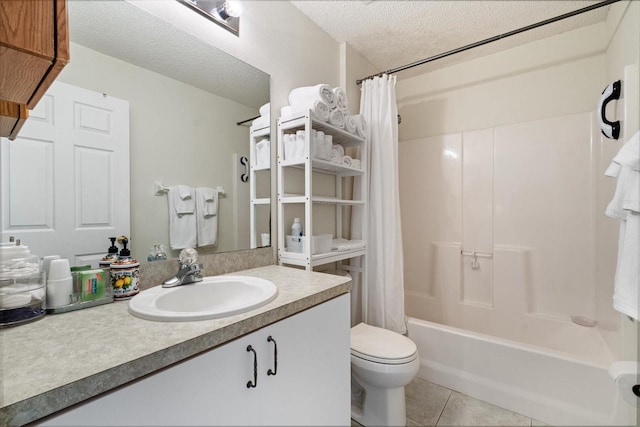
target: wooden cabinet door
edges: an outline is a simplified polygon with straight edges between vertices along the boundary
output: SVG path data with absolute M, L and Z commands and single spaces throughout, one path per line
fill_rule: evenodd
M 52 62 L 55 55 L 54 39 L 55 13 L 55 2 L 51 0 L 32 0 L 26 1 L 0 0 L 0 77 L 0 99 L 21 104 L 27 104 Z

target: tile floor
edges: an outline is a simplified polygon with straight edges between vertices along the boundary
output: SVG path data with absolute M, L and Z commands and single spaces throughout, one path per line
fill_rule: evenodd
M 430 382 L 416 378 L 406 387 L 406 400 L 407 422 L 408 427 L 427 426 L 545 426 L 548 425 L 516 413 L 448 389 Z M 352 421 L 352 427 L 360 425 Z

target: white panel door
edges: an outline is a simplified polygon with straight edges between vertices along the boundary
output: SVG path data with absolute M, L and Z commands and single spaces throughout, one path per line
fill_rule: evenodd
M 17 237 L 36 254 L 41 256 L 56 254 L 69 259 L 72 264 L 91 264 L 97 267 L 97 261 L 104 253 L 110 236 L 130 235 L 129 176 L 129 105 L 126 101 L 56 81 L 31 113 L 18 138 L 12 141 L 2 137 L 0 155 L 2 169 L 0 184 L 2 206 L 0 210 L 2 241 L 7 241 L 9 236 Z

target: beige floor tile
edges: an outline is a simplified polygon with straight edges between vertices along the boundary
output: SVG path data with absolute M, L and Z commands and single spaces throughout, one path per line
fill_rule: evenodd
M 418 378 L 415 378 L 412 382 L 405 387 L 406 405 L 407 418 L 416 424 L 407 424 L 414 426 L 435 426 L 444 408 L 451 393 L 449 389 L 440 386 Z
M 527 417 L 453 391 L 437 424 L 438 427 L 445 426 L 531 426 L 531 419 Z

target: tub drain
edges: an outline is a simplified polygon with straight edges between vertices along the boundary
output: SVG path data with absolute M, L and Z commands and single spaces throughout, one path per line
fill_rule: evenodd
M 595 327 L 597 323 L 597 321 L 586 317 L 580 316 L 571 316 L 571 318 L 572 322 L 578 325 L 586 327 Z

